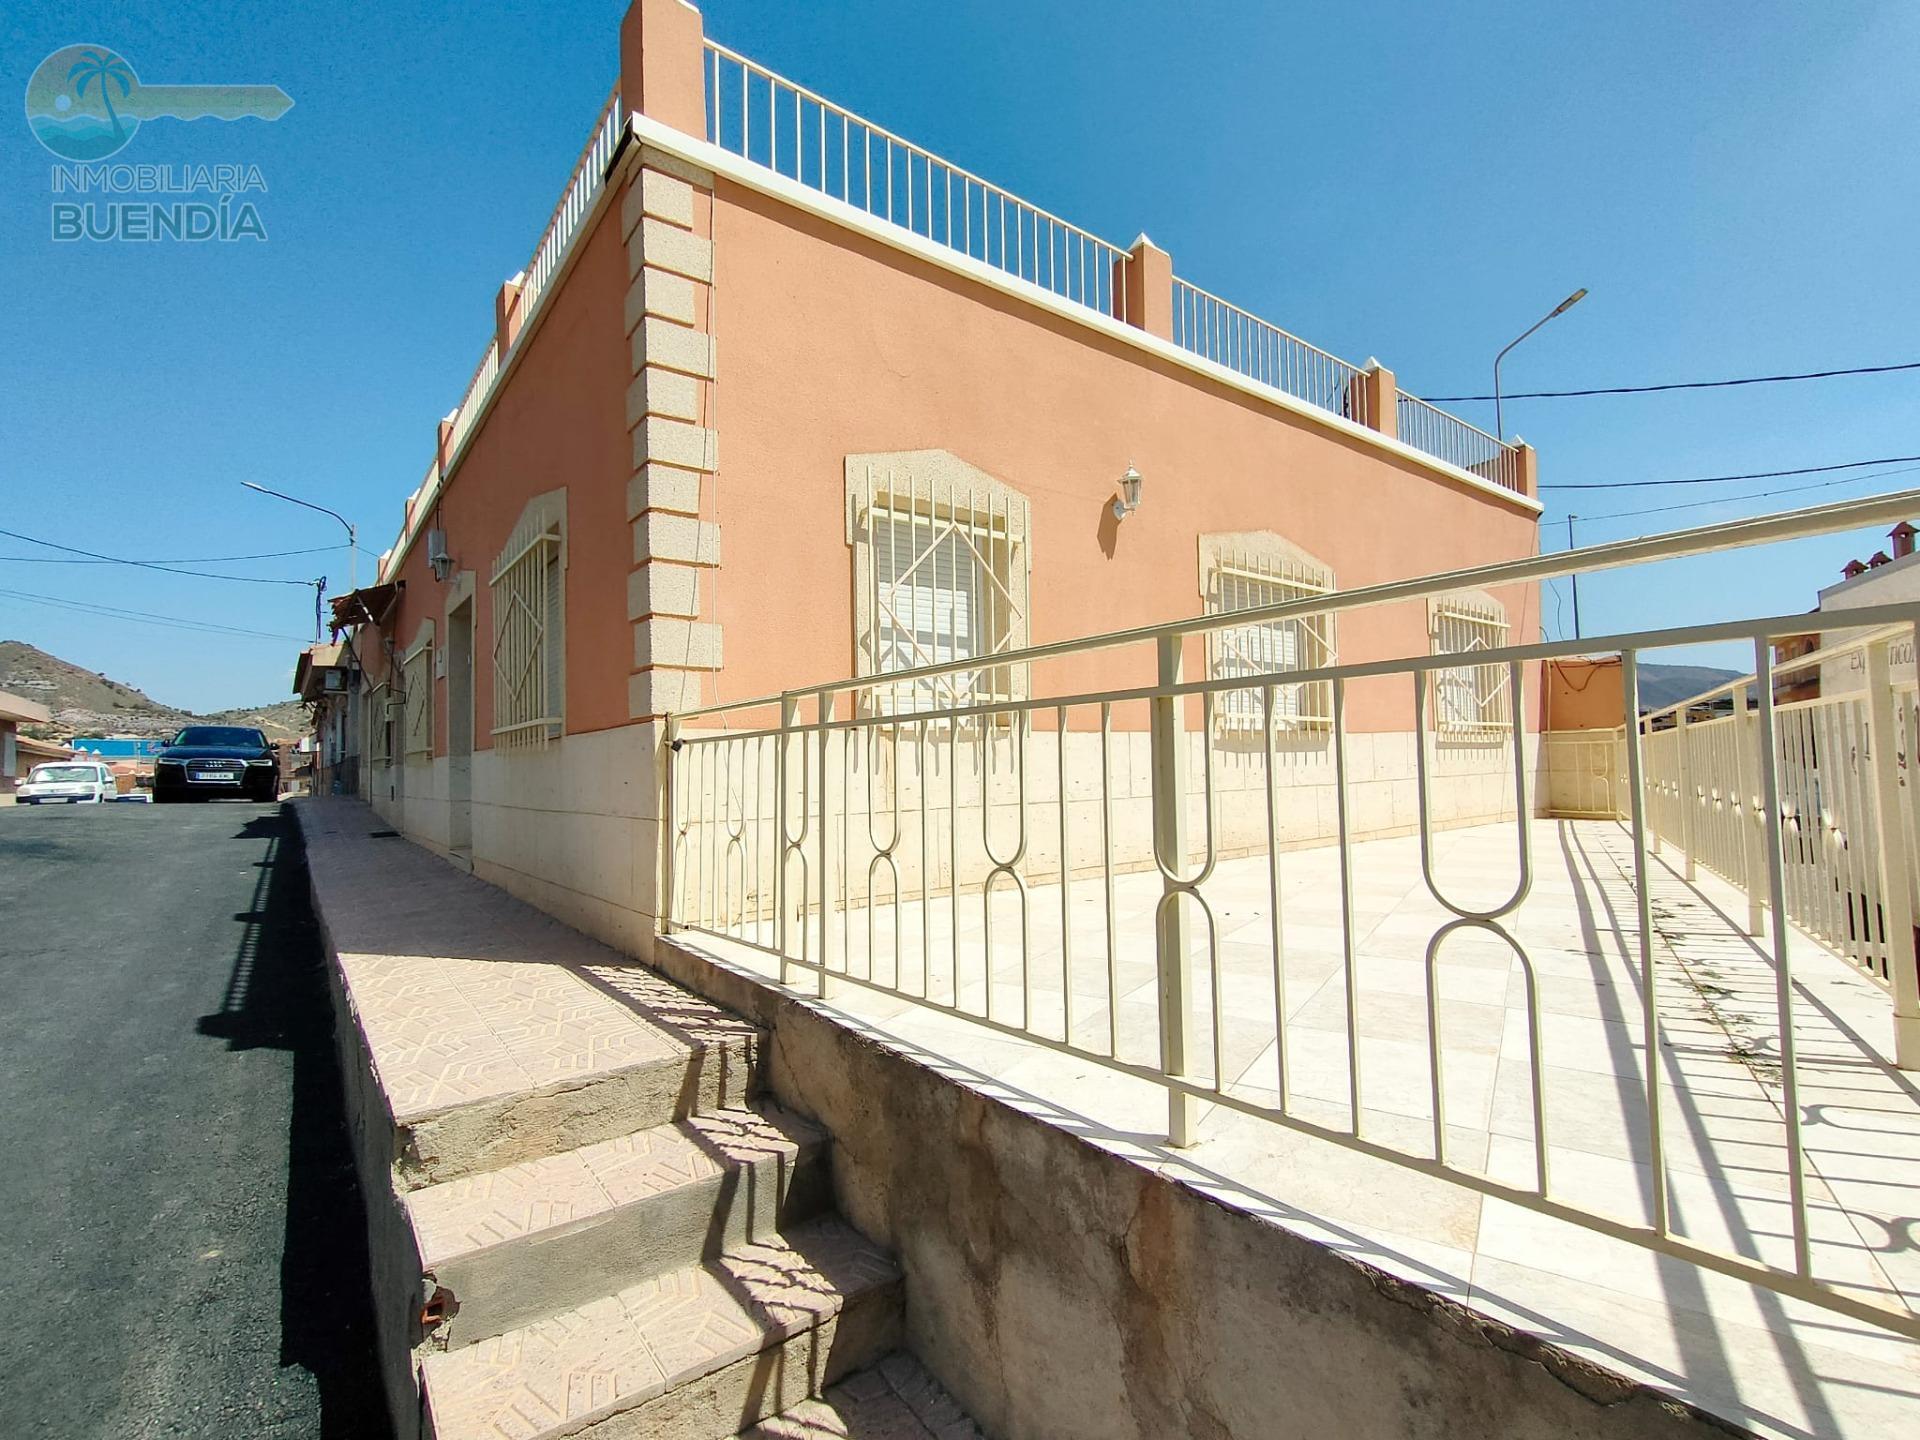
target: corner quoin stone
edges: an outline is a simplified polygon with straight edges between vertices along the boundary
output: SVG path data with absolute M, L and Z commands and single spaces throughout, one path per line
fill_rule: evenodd
M 693 517 L 651 510 L 643 513 L 633 522 L 634 542 L 634 562 L 637 567 L 661 560 L 710 568 L 717 567 L 720 562 L 719 526 L 704 524 Z
M 699 569 L 689 566 L 656 561 L 628 574 L 627 619 L 638 621 L 658 614 L 690 619 L 697 616 L 699 607 Z

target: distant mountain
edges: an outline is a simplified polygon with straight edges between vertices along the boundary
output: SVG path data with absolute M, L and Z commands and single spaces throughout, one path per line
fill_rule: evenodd
M 1643 662 L 1638 667 L 1640 703 L 1643 708 L 1658 709 L 1685 700 L 1739 677 L 1743 672 L 1711 667 L 1649 663 Z
M 307 733 L 309 727 L 304 707 L 295 699 L 201 716 L 160 703 L 136 688 L 81 668 L 22 641 L 0 641 L 0 689 L 46 705 L 53 715 L 52 726 L 25 727 L 32 733 L 45 730 L 44 738 L 63 738 L 77 734 L 163 736 L 197 720 L 253 726 L 262 729 L 270 739 L 289 739 Z
M 244 707 L 216 712 L 197 717 L 207 722 L 260 728 L 270 740 L 297 738 L 311 732 L 312 726 L 307 709 L 300 700 L 290 699 L 259 707 Z

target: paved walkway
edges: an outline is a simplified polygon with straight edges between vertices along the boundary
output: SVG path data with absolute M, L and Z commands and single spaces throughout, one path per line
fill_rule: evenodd
M 1017 1025 L 1026 1011 L 1040 1035 L 1102 1050 L 1117 1035 L 1121 1058 L 1150 1065 L 1157 1054 L 1157 983 L 1150 957 L 1158 876 L 1126 876 L 1115 884 L 1115 1004 L 1110 1005 L 1101 885 L 1075 881 L 1063 907 L 1058 886 L 1032 888 L 1023 967 L 1019 899 L 1004 888 L 989 907 L 963 896 L 957 932 L 938 901 L 924 925 L 915 905 L 834 919 L 830 963 L 883 988 L 834 982 L 830 1001 L 854 1018 L 946 1059 L 975 1082 L 1056 1110 L 1116 1148 L 1764 1432 L 1791 1437 L 1887 1435 L 1920 1422 L 1920 1342 L 1236 1111 L 1205 1106 L 1197 1146 L 1165 1150 L 1166 1096 L 1154 1084 L 886 992 L 898 988 Z M 1673 1229 L 1699 1244 L 1784 1267 L 1793 1263 L 1773 965 L 1737 927 L 1745 900 L 1705 872 L 1695 884 L 1655 860 L 1651 888 L 1662 1046 L 1663 1128 Z M 1635 1224 L 1649 1223 L 1652 1192 L 1632 854 L 1622 827 L 1598 821 L 1537 824 L 1533 891 L 1511 926 L 1537 974 L 1552 1194 Z M 1849 1294 L 1886 1305 L 1920 1300 L 1920 1078 L 1892 1069 L 1888 997 L 1846 963 L 1796 932 L 1794 1017 L 1813 1273 Z M 1355 1013 L 1364 1134 L 1420 1157 L 1433 1155 L 1425 964 L 1426 943 L 1449 917 L 1424 887 L 1412 838 L 1355 847 Z M 1509 947 L 1471 930 L 1448 940 L 1438 966 L 1449 1162 L 1524 1187 L 1535 1175 L 1525 975 Z M 1345 1129 L 1351 1117 L 1347 997 L 1335 852 L 1326 848 L 1283 855 L 1284 1012 L 1290 1109 L 1304 1119 Z M 1203 926 L 1195 925 L 1196 1074 L 1223 1074 L 1234 1096 L 1271 1105 L 1279 1094 L 1269 888 L 1264 858 L 1224 862 L 1204 889 L 1220 940 L 1220 1024 L 1216 1027 Z M 1450 896 L 1492 905 L 1513 888 L 1513 830 L 1487 826 L 1439 836 L 1437 874 Z M 688 935 L 694 947 L 771 975 L 773 958 L 739 942 Z

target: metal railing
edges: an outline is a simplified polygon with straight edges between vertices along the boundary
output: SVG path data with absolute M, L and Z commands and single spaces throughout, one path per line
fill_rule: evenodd
M 706 138 L 712 144 L 885 221 L 1091 310 L 1125 320 L 1128 252 L 877 125 L 725 47 L 706 40 Z
M 1845 688 L 1812 699 L 1772 703 L 1778 824 L 1782 846 L 1782 896 L 1786 918 L 1891 990 L 1912 967 L 1914 922 L 1920 908 L 1911 859 L 1916 855 L 1911 768 L 1920 743 L 1910 632 L 1904 625 L 1845 634 L 1812 653 L 1755 672 L 1647 714 L 1640 723 L 1647 757 L 1649 824 L 1656 848 L 1663 842 L 1680 849 L 1689 879 L 1701 864 L 1746 892 L 1750 932 L 1763 933 L 1774 878 L 1765 861 L 1769 820 L 1756 747 L 1762 687 L 1773 691 L 1771 675 L 1818 672 L 1824 689 L 1844 669 Z M 1808 617 L 1801 632 L 1858 631 L 1859 619 L 1843 612 Z M 1901 651 L 1909 673 L 1896 681 L 1893 652 Z
M 1138 323 L 1143 317 L 1128 315 L 1129 253 L 716 42 L 706 40 L 705 51 L 705 137 L 710 143 L 786 178 L 1100 314 Z M 1187 281 L 1172 278 L 1172 343 L 1195 355 L 1334 415 L 1379 430 L 1383 417 L 1371 415 L 1363 370 Z M 1492 436 L 1412 396 L 1398 401 L 1398 439 L 1432 456 L 1509 490 L 1520 489 L 1515 454 Z
M 1377 418 L 1369 413 L 1363 370 L 1176 276 L 1173 282 L 1172 323 L 1174 344 L 1201 357 L 1325 411 L 1376 429 Z
M 1557 1123 L 1543 1075 L 1552 1060 L 1534 961 L 1514 920 L 1534 885 L 1530 829 L 1538 758 L 1522 723 L 1493 743 L 1453 750 L 1434 730 L 1430 676 L 1458 663 L 1452 654 L 1402 655 L 1268 675 L 1188 676 L 1184 666 L 1213 632 L 1885 522 L 1920 504 L 1915 492 L 1550 555 L 1014 651 L 993 660 L 1028 668 L 1020 694 L 896 715 L 871 701 L 874 690 L 978 668 L 966 660 L 843 681 L 668 717 L 663 928 L 729 937 L 777 957 L 779 979 L 879 991 L 1164 1087 L 1173 1143 L 1192 1143 L 1199 1103 L 1231 1109 L 1909 1335 L 1920 1336 L 1920 1316 L 1816 1271 L 1795 1083 L 1793 949 L 1787 927 L 1775 927 L 1766 956 L 1777 1006 L 1790 1265 L 1707 1243 L 1682 1232 L 1670 1207 L 1662 1111 L 1682 1103 L 1659 1064 L 1629 1064 L 1613 1081 L 1636 1091 L 1650 1123 L 1634 1143 L 1652 1178 L 1643 1218 L 1613 1212 L 1553 1183 L 1548 1159 Z M 1429 1143 L 1420 1145 L 1371 1126 L 1362 1058 L 1354 845 L 1365 826 L 1352 706 L 1356 691 L 1375 709 L 1366 746 L 1379 747 L 1378 705 L 1395 690 L 1410 719 L 1421 871 L 1437 919 L 1425 947 Z M 1784 821 L 1783 726 L 1769 695 L 1770 638 L 1809 627 L 1798 614 L 1589 640 L 1499 646 L 1475 657 L 1502 672 L 1520 718 L 1538 662 L 1604 647 L 1620 651 L 1625 675 L 1622 740 L 1634 915 L 1619 931 L 1637 998 L 1633 1046 L 1650 1058 L 1668 1047 L 1651 907 L 1648 735 L 1631 711 L 1642 649 L 1740 640 L 1761 656 L 1755 752 L 1764 798 L 1755 854 L 1778 900 L 1795 864 Z M 1337 863 L 1338 985 L 1344 992 L 1345 1103 L 1296 1095 L 1285 985 L 1289 909 L 1281 879 L 1297 813 L 1301 737 L 1275 724 L 1286 687 L 1326 685 L 1332 723 L 1314 756 Z M 1514 956 L 1524 989 L 1531 1148 L 1525 1179 L 1477 1167 L 1449 1149 L 1447 1055 L 1435 967 L 1447 945 L 1471 937 Z M 1493 896 L 1469 894 L 1435 860 L 1436 811 L 1497 776 L 1517 842 L 1510 887 Z M 1258 858 L 1260 926 L 1235 913 L 1234 974 L 1259 977 L 1252 990 L 1229 992 L 1215 878 L 1234 849 Z M 1128 945 L 1115 889 L 1137 872 L 1154 879 L 1150 932 Z M 1256 735 L 1215 736 L 1214 715 L 1226 703 L 1256 704 L 1269 719 Z M 1848 624 L 1915 626 L 1920 605 L 1854 611 Z M 1094 655 L 1122 684 L 1086 689 Z
M 1416 397 L 1402 392 L 1396 397 L 1396 434 L 1403 443 L 1515 493 L 1521 490 L 1517 459 L 1514 449 L 1492 435 Z
M 526 268 L 517 278 L 522 282 L 516 301 L 522 331 L 540 307 L 549 283 L 564 260 L 605 181 L 605 175 L 624 129 L 624 114 L 617 82 L 601 111 L 559 201 L 543 231 Z M 498 378 L 503 357 L 498 352 L 497 337 L 489 341 L 454 417 L 449 451 L 457 450 L 481 412 Z

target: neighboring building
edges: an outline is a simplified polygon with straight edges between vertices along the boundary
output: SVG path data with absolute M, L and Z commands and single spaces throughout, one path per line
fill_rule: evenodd
M 1821 646 L 1823 636 L 1815 631 L 1780 638 L 1774 642 L 1774 695 L 1776 703 L 1785 704 L 1819 698 L 1821 691 L 1821 666 L 1817 663 L 1796 667 L 1790 662 L 1815 653 Z
M 7 692 L 0 692 L 0 803 L 12 803 L 19 780 L 30 770 L 32 764 L 46 759 L 65 758 L 67 753 L 63 748 L 58 755 L 36 755 L 30 760 L 25 757 L 38 747 L 18 732 L 21 724 L 50 724 L 52 714 L 46 706 Z
M 1891 554 L 1880 550 L 1865 561 L 1853 560 L 1843 570 L 1841 580 L 1819 592 L 1817 611 L 1826 612 L 1920 600 L 1920 553 L 1916 553 L 1915 541 L 1920 529 L 1904 521 L 1890 532 Z M 1857 650 L 1820 662 L 1815 694 L 1838 695 L 1866 688 L 1865 653 Z M 1897 683 L 1912 682 L 1915 675 L 1913 642 L 1910 636 L 1892 641 L 1888 655 L 1890 676 Z M 1831 650 L 1859 632 L 1837 631 L 1824 635 L 1825 648 Z
M 1617 730 L 1625 724 L 1623 670 L 1619 655 L 1572 656 L 1547 663 L 1544 674 L 1545 688 L 1542 728 L 1554 732 Z
M 293 689 L 310 707 L 313 720 L 312 746 L 301 762 L 310 765 L 312 794 L 356 794 L 359 780 L 358 702 L 350 649 L 344 641 L 308 646 L 297 660 Z
M 333 602 L 353 648 L 333 662 L 304 657 L 299 693 L 320 702 L 324 672 L 358 673 L 360 708 L 322 711 L 323 764 L 359 766 L 364 792 L 390 824 L 584 929 L 645 955 L 657 916 L 661 720 L 713 702 L 1518 557 L 1536 553 L 1536 458 L 1399 391 L 1391 370 L 1346 364 L 1174 277 L 1173 258 L 1142 236 L 1128 249 L 1106 244 L 974 178 L 812 102 L 798 169 L 790 131 L 768 153 L 761 110 L 742 111 L 739 61 L 703 43 L 699 13 L 676 0 L 635 0 L 621 29 L 622 79 L 533 262 L 495 297 L 495 333 L 370 586 Z M 1189 665 L 1249 677 L 1332 661 L 1484 648 L 1539 633 L 1537 588 L 1522 585 L 1384 609 L 1222 631 Z M 1430 713 L 1448 751 L 1434 801 L 1445 824 L 1512 813 L 1501 791 L 1513 723 L 1536 729 L 1537 670 L 1518 705 L 1501 666 L 1442 671 Z M 1404 833 L 1415 823 L 1412 698 L 1407 686 L 1355 685 L 1348 704 L 1357 834 Z M 1285 824 L 1290 843 L 1331 835 L 1328 693 L 1325 685 L 1294 687 L 1277 715 L 1301 760 Z M 1212 741 L 1230 763 L 1253 723 L 1242 696 L 1224 703 Z M 1119 707 L 1116 744 L 1144 743 L 1144 708 Z M 1073 736 L 1065 772 L 1099 764 L 1098 735 Z M 1228 846 L 1258 808 L 1249 792 L 1225 808 Z M 1088 687 L 1119 687 L 1142 677 L 1086 662 Z M 1020 694 L 1023 674 L 980 670 L 998 695 Z M 925 686 L 888 702 L 909 710 L 935 692 Z
M 82 753 L 109 763 L 119 781 L 121 793 L 129 793 L 135 789 L 152 789 L 155 759 L 168 743 L 165 738 L 116 736 L 76 736 L 70 742 L 77 754 Z

